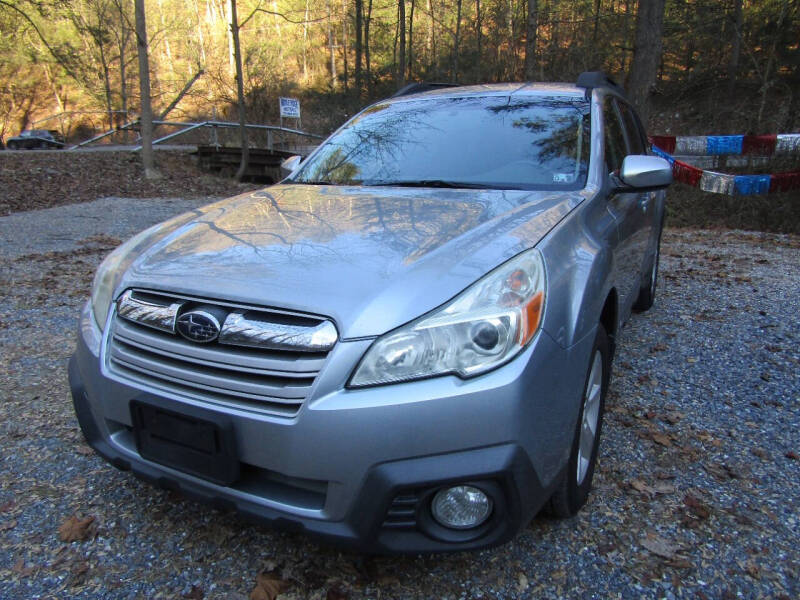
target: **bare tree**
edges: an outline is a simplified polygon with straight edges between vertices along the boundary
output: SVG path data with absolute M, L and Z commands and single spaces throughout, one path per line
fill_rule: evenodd
M 159 178 L 159 174 L 155 168 L 152 142 L 153 138 L 153 118 L 150 93 L 150 72 L 148 52 L 148 41 L 145 14 L 144 0 L 135 0 L 135 23 L 139 68 L 140 96 L 141 154 L 145 177 L 149 179 Z
M 459 67 L 460 41 L 460 29 L 462 13 L 462 0 L 457 0 L 456 27 L 454 37 L 453 60 L 453 78 L 455 82 L 459 82 Z
M 536 54 L 538 21 L 538 5 L 537 0 L 528 0 L 528 5 L 526 25 L 525 62 L 525 79 L 531 81 L 536 78 Z
M 399 50 L 395 65 L 396 81 L 396 87 L 399 88 L 405 84 L 406 50 L 406 23 L 405 0 L 398 0 L 398 21 L 399 43 Z
M 662 34 L 665 0 L 639 0 L 636 27 L 634 51 L 632 65 L 627 84 L 629 96 L 645 124 L 648 120 L 650 109 L 650 99 L 655 82 L 662 52 Z
M 230 0 L 231 19 L 230 26 L 231 35 L 233 42 L 235 69 L 236 73 L 237 95 L 237 103 L 239 122 L 240 143 L 241 149 L 241 158 L 239 167 L 234 179 L 238 182 L 242 181 L 247 169 L 249 161 L 249 147 L 248 134 L 246 126 L 246 112 L 244 96 L 243 75 L 242 59 L 239 34 L 240 26 L 238 19 L 236 0 Z
M 356 30 L 355 49 L 355 85 L 359 96 L 363 93 L 362 68 L 362 56 L 363 44 L 362 40 L 363 22 L 363 0 L 355 0 L 355 26 Z
M 734 11 L 732 19 L 733 34 L 731 45 L 731 51 L 728 64 L 728 95 L 731 96 L 734 92 L 735 88 L 741 48 L 741 32 L 743 23 L 742 0 L 734 0 Z

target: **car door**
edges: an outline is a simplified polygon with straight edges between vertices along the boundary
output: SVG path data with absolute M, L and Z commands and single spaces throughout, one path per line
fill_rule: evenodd
M 640 290 L 643 255 L 649 237 L 647 229 L 647 207 L 650 193 L 632 192 L 616 192 L 611 195 L 608 201 L 608 208 L 617 223 L 618 244 L 615 259 L 615 279 L 620 301 L 620 314 L 622 322 L 627 319 Z M 606 145 L 606 166 L 610 172 L 618 173 L 624 157 L 630 154 L 641 154 L 645 151 L 628 132 L 616 99 L 608 96 L 604 104 L 605 137 Z

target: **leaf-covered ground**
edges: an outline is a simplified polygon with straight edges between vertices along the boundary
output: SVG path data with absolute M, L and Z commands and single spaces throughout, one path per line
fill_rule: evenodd
M 336 551 L 302 535 L 278 533 L 155 488 L 107 465 L 84 444 L 72 411 L 66 380 L 66 362 L 74 347 L 76 317 L 99 259 L 123 238 L 152 221 L 191 207 L 191 202 L 172 205 L 158 201 L 116 199 L 0 218 L 4 233 L 0 249 L 0 598 L 250 598 L 254 599 L 473 598 L 795 598 L 800 595 L 800 377 L 800 237 L 742 233 L 669 230 L 664 235 L 657 305 L 647 313 L 634 316 L 625 328 L 616 360 L 594 490 L 585 509 L 573 520 L 536 519 L 510 544 L 477 553 L 397 558 L 377 558 Z M 111 206 L 119 214 L 140 214 L 112 233 L 101 233 Z M 33 241 L 21 239 L 37 228 L 53 233 Z M 57 232 L 43 221 L 64 223 Z
M 212 196 L 227 197 L 256 186 L 248 184 L 237 185 L 233 180 L 212 176 L 200 171 L 190 153 L 175 151 L 157 151 L 155 155 L 161 179 L 149 180 L 144 178 L 139 154 L 127 151 L 88 151 L 56 151 L 0 152 L 0 216 L 15 212 L 89 201 L 108 196 L 120 196 L 137 198 L 164 197 L 194 198 Z

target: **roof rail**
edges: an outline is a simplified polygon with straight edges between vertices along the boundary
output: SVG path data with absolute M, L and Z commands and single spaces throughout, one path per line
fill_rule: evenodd
M 577 79 L 576 86 L 586 88 L 588 96 L 592 89 L 602 87 L 608 88 L 625 97 L 625 90 L 605 73 L 601 71 L 588 71 L 580 74 Z
M 454 83 L 432 82 L 415 82 L 407 85 L 396 91 L 390 98 L 394 98 L 441 88 L 456 87 L 459 85 Z

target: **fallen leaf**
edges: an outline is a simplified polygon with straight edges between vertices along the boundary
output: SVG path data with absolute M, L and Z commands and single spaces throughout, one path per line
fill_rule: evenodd
M 84 455 L 91 455 L 95 453 L 93 449 L 90 447 L 85 445 L 81 445 L 76 448 L 76 452 L 79 454 Z
M 522 593 L 528 588 L 529 584 L 528 577 L 527 579 L 526 575 L 521 573 L 518 578 L 518 583 L 517 588 L 518 592 Z
M 31 575 L 35 569 L 35 567 L 25 567 L 25 561 L 23 558 L 19 558 L 17 562 L 12 566 L 12 571 L 21 577 L 27 577 Z
M 676 488 L 672 484 L 662 481 L 658 481 L 660 482 L 656 482 L 652 489 L 659 494 L 670 494 L 675 492 Z
M 326 595 L 326 600 L 348 600 L 348 594 L 339 587 L 335 586 L 328 589 Z
M 760 570 L 757 565 L 751 562 L 748 562 L 745 567 L 745 572 L 751 577 L 755 579 L 760 579 L 761 575 Z
M 785 453 L 785 457 L 789 459 L 797 461 L 798 460 L 800 460 L 800 458 L 796 452 L 792 451 L 789 451 Z
M 82 541 L 88 539 L 96 527 L 92 527 L 95 521 L 95 516 L 89 516 L 83 519 L 78 518 L 75 514 L 63 522 L 58 531 L 61 541 L 66 542 Z
M 686 416 L 685 414 L 677 411 L 671 411 L 666 414 L 665 419 L 667 422 L 673 425 L 678 423 L 682 419 Z
M 677 558 L 677 551 L 681 549 L 680 545 L 673 543 L 663 538 L 652 532 L 648 532 L 647 536 L 639 540 L 642 546 L 652 553 L 663 558 L 669 559 L 673 559 Z
M 0 506 L 0 513 L 3 513 L 8 512 L 14 508 L 16 504 L 14 500 L 9 500 Z
M 767 460 L 770 458 L 770 453 L 765 449 L 760 447 L 756 447 L 751 449 L 752 454 L 762 459 Z
M 701 519 L 707 519 L 711 513 L 710 508 L 701 500 L 691 494 L 687 494 L 684 498 L 684 504 L 690 511 L 693 514 Z
M 250 600 L 273 600 L 288 587 L 288 582 L 279 578 L 273 573 L 262 573 L 257 574 L 256 584 L 250 595 Z
M 188 600 L 202 600 L 205 596 L 203 588 L 196 585 L 192 585 L 191 589 L 181 597 Z
M 0 531 L 6 531 L 12 529 L 16 527 L 18 523 L 17 520 L 10 520 L 0 523 Z
M 661 433 L 653 433 L 650 438 L 656 443 L 665 447 L 672 447 L 672 442 L 669 436 Z
M 640 492 L 645 493 L 651 493 L 653 490 L 643 481 L 639 479 L 635 479 L 630 482 L 631 487 Z

